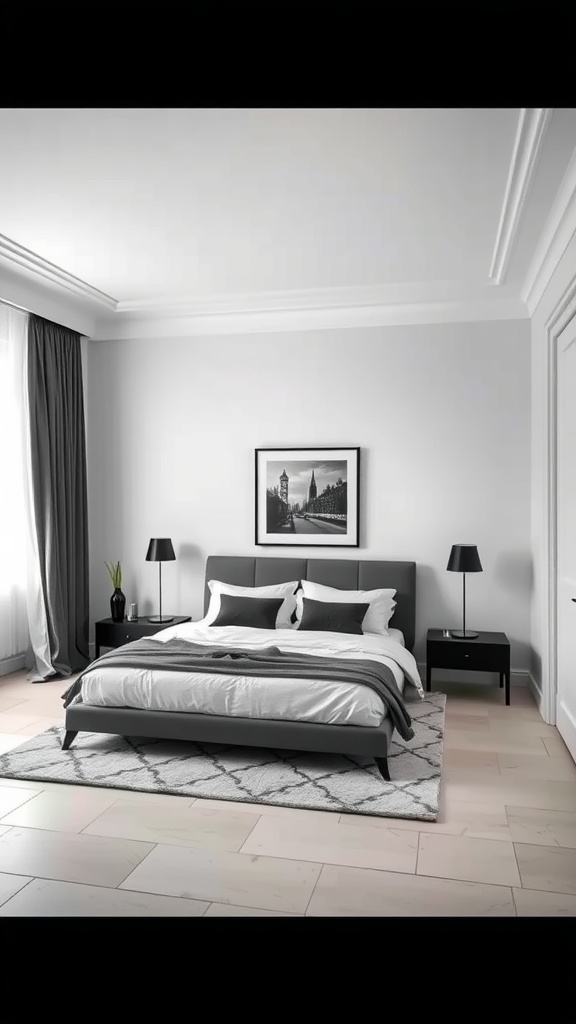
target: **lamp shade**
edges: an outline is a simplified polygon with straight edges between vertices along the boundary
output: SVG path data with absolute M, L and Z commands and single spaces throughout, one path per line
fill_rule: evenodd
M 176 558 L 171 539 L 169 538 L 155 538 L 150 540 L 148 550 L 146 556 L 147 561 L 161 561 L 175 560 Z
M 452 546 L 447 568 L 448 571 L 462 572 L 466 573 L 471 572 L 479 572 L 483 571 L 476 545 L 462 544 Z

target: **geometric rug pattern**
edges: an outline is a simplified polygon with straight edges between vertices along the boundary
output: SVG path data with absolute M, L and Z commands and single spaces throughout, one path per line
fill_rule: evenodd
M 0 756 L 0 777 L 152 792 L 349 813 L 433 821 L 437 819 L 442 765 L 446 695 L 436 692 L 427 695 L 425 700 L 407 701 L 415 736 L 406 742 L 395 732 L 388 760 L 392 780 L 386 783 L 370 757 L 249 747 L 174 740 L 126 737 L 100 733 L 79 733 L 69 751 L 60 750 L 64 729 L 57 725 Z

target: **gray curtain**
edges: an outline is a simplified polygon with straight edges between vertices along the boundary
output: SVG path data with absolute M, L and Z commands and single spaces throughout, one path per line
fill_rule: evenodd
M 56 673 L 66 676 L 83 669 L 88 663 L 89 592 L 88 587 L 88 536 L 85 429 L 80 334 L 31 314 L 28 327 L 28 374 L 31 462 L 32 518 L 36 536 L 40 566 L 41 598 L 46 624 L 46 649 L 36 660 L 40 676 L 45 678 Z

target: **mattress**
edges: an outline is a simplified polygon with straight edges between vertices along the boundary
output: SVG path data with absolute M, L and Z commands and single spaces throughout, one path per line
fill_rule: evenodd
M 97 664 L 84 675 L 81 693 L 82 703 L 97 706 L 129 707 L 147 710 L 202 713 L 213 715 L 374 727 L 381 724 L 387 710 L 378 694 L 366 686 L 337 682 L 287 678 L 270 678 L 236 675 L 188 673 L 101 666 Z M 150 638 L 161 644 L 172 637 L 213 645 L 258 648 L 274 645 L 283 650 L 322 656 L 376 660 L 388 665 L 402 693 L 407 680 L 423 696 L 422 686 L 415 660 L 405 647 L 402 634 L 395 630 L 387 637 L 285 629 L 274 631 L 240 627 L 209 627 L 202 620 L 169 627 Z

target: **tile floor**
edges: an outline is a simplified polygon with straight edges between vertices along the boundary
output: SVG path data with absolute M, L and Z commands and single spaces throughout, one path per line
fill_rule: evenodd
M 281 808 L 0 778 L 0 916 L 576 916 L 576 767 L 556 729 L 544 723 L 527 689 L 513 686 L 511 707 L 505 708 L 499 687 L 449 684 L 442 688 L 448 693 L 444 766 L 439 819 L 434 823 Z M 23 672 L 0 678 L 0 753 L 63 720 L 61 694 L 67 685 L 60 681 L 36 685 L 27 682 Z

